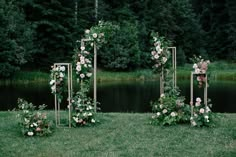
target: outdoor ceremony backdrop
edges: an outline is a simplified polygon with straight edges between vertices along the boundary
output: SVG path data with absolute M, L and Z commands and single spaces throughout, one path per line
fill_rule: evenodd
M 20 68 L 24 70 L 40 70 L 49 71 L 51 65 L 55 62 L 70 62 L 76 42 L 82 38 L 85 29 L 97 24 L 98 20 L 110 21 L 119 26 L 119 30 L 115 31 L 111 39 L 108 44 L 99 50 L 98 57 L 98 66 L 104 69 L 116 71 L 124 71 L 150 67 L 150 35 L 151 31 L 157 31 L 163 36 L 172 41 L 173 45 L 177 47 L 177 58 L 178 66 L 188 62 L 188 58 L 195 54 L 201 55 L 212 60 L 218 60 L 235 61 L 236 57 L 235 49 L 236 45 L 236 1 L 230 0 L 129 0 L 98 0 L 98 11 L 97 18 L 95 18 L 95 0 L 0 0 L 0 77 L 8 77 Z

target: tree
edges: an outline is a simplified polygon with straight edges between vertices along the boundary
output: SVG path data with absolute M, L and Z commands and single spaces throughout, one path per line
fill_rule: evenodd
M 25 19 L 24 13 L 17 7 L 17 4 L 15 0 L 6 1 L 4 0 L 0 0 L 0 68 L 0 77 L 7 77 L 11 76 L 14 72 L 20 69 L 20 66 L 24 64 L 30 60 L 31 58 L 32 51 L 33 45 L 32 41 L 33 37 L 33 32 L 29 23 L 26 22 Z
M 70 61 L 73 51 L 73 43 L 75 42 L 73 39 L 74 14 L 72 6 L 74 5 L 63 0 L 50 0 L 52 1 L 44 0 L 26 0 L 24 4 L 24 9 L 26 13 L 26 19 L 32 23 L 36 34 L 34 42 L 35 50 L 36 52 L 34 56 L 34 61 L 31 65 L 35 65 L 41 69 L 48 69 L 49 66 L 56 62 L 63 62 Z

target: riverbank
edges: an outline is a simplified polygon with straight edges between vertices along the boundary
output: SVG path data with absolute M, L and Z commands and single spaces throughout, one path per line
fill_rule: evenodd
M 96 126 L 92 127 L 61 129 L 56 128 L 54 135 L 47 137 L 23 137 L 17 125 L 15 113 L 11 112 L 0 112 L 0 135 L 1 139 L 0 146 L 0 156 L 6 156 L 11 157 L 20 156 L 18 157 L 33 156 L 38 157 L 43 156 L 58 157 L 56 156 L 68 157 L 72 156 L 99 157 L 110 156 L 114 157 L 122 156 L 131 157 L 135 156 L 139 157 L 168 156 L 182 157 L 183 156 L 199 157 L 212 156 L 223 156 L 227 157 L 236 156 L 236 114 L 219 114 L 221 116 L 215 128 L 193 128 L 188 125 L 179 125 L 167 127 L 154 126 L 149 124 L 149 119 L 152 115 L 148 113 L 141 114 L 133 113 L 98 113 L 98 118 L 101 123 Z M 54 119 L 54 111 L 48 111 L 48 118 Z
M 98 70 L 97 75 L 97 81 L 99 82 L 120 81 L 134 81 L 151 80 L 155 80 L 159 79 L 159 75 L 157 74 L 153 74 L 152 70 L 151 69 L 147 69 L 145 70 L 140 70 L 129 72 L 111 72 L 102 70 Z M 12 79 L 2 79 L 0 80 L 0 84 L 17 83 L 15 84 L 22 83 L 30 83 L 49 82 L 50 76 L 50 74 L 45 72 L 35 71 L 22 71 L 15 73 L 15 74 Z M 236 63 L 216 62 L 211 64 L 210 69 L 210 73 L 209 74 L 211 78 L 211 80 L 236 80 Z M 186 64 L 185 66 L 177 67 L 177 75 L 178 79 L 189 79 L 190 77 L 190 73 L 192 69 L 192 65 L 190 64 Z

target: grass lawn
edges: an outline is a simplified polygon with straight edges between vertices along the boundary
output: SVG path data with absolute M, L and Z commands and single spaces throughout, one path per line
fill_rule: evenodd
M 23 137 L 21 134 L 16 121 L 15 113 L 11 112 L 0 112 L 0 157 L 26 157 L 30 156 L 39 157 L 121 157 L 156 157 L 160 156 L 167 157 L 236 157 L 236 114 L 220 114 L 222 115 L 216 127 L 214 128 L 193 128 L 188 125 L 180 125 L 167 127 L 153 126 L 149 124 L 150 113 L 145 113 L 141 114 L 135 113 L 99 113 L 98 117 L 102 123 L 97 125 L 98 126 L 91 127 L 64 129 L 55 129 L 55 133 L 51 136 L 47 137 Z M 54 112 L 49 111 L 49 117 L 54 118 Z

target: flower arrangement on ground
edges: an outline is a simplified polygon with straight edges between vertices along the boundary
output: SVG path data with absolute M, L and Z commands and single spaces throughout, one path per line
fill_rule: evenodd
M 191 118 L 190 119 L 191 125 L 194 126 L 200 127 L 205 126 L 209 127 L 210 126 L 214 126 L 214 124 L 213 119 L 214 115 L 210 108 L 212 104 L 208 105 L 203 104 L 201 98 L 197 97 L 199 98 L 196 98 L 196 101 L 194 106 L 193 107 L 193 113 Z
M 152 40 L 153 38 L 152 42 L 154 47 L 152 48 L 151 55 L 151 59 L 153 60 L 154 64 L 154 70 L 159 71 L 163 70 L 162 69 L 162 67 L 164 67 L 170 56 L 170 52 L 168 50 L 168 45 L 170 42 L 163 37 L 158 34 L 153 32 L 151 35 L 152 35 Z
M 50 82 L 49 83 L 51 88 L 51 92 L 54 94 L 57 94 L 57 99 L 60 104 L 61 100 L 62 102 L 64 89 L 65 81 L 65 77 L 66 77 L 65 73 L 66 69 L 65 66 L 58 66 L 56 67 L 52 66 L 50 78 Z
M 98 122 L 95 117 L 94 103 L 95 103 L 92 99 L 87 96 L 88 88 L 83 88 L 81 91 L 77 92 L 73 99 L 72 100 L 73 111 L 72 116 L 72 124 L 74 127 L 79 126 L 89 126 L 93 125 Z
M 151 103 L 152 107 L 152 110 L 154 114 L 152 117 L 152 121 L 151 122 L 152 124 L 163 125 L 174 125 L 178 123 L 184 123 L 188 121 L 190 116 L 190 110 L 189 105 L 185 105 L 184 101 L 185 99 L 184 97 L 180 97 L 171 95 L 168 95 L 162 94 L 158 101 L 154 102 Z
M 200 55 L 199 57 L 193 56 L 195 57 L 190 60 L 192 60 L 194 64 L 193 65 L 194 72 L 196 75 L 196 79 L 198 83 L 198 87 L 201 88 L 205 85 L 206 79 L 206 75 L 210 61 L 208 60 L 204 60 Z
M 22 134 L 28 136 L 46 136 L 52 134 L 52 122 L 47 119 L 47 115 L 44 113 L 42 113 L 42 110 L 47 106 L 43 105 L 40 105 L 38 110 L 36 110 L 36 105 L 35 107 L 32 103 L 28 103 L 28 102 L 24 100 L 19 98 L 18 101 L 18 109 L 19 113 L 17 117 L 19 118 L 19 123 L 21 127 Z

